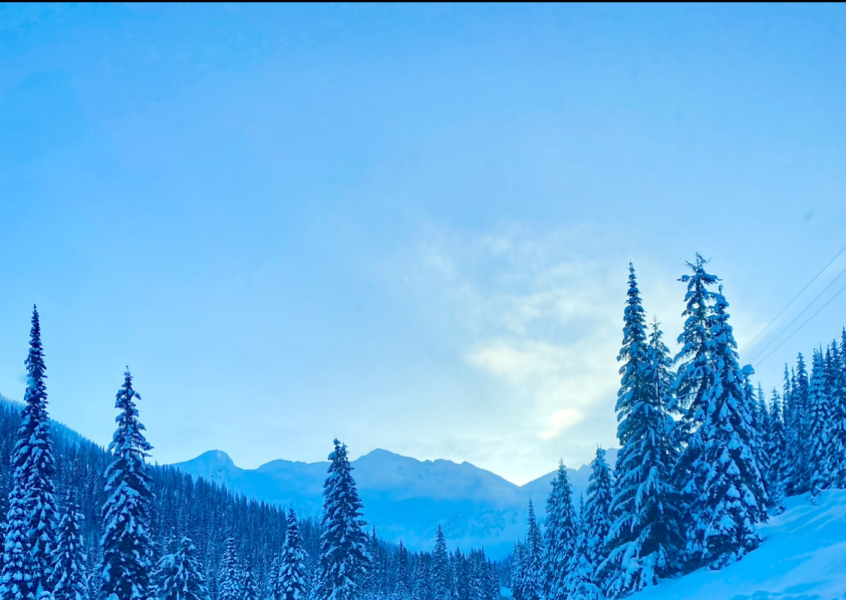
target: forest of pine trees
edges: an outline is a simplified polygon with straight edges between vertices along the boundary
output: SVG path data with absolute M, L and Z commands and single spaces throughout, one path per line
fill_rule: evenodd
M 807 493 L 813 503 L 825 489 L 846 487 L 846 328 L 839 339 L 813 351 L 809 374 L 805 357 L 799 353 L 795 367 L 786 366 L 782 391 L 774 389 L 769 397 L 751 382 L 754 369 L 740 366 L 726 299 L 719 278 L 706 271 L 707 261 L 698 255 L 680 281 L 686 285 L 683 332 L 677 337 L 681 351 L 672 359 L 656 320 L 649 329 L 634 268 L 630 265 L 627 299 L 624 312 L 623 344 L 619 354 L 621 382 L 616 406 L 620 449 L 612 472 L 600 448 L 592 464 L 590 484 L 581 509 L 577 513 L 563 464 L 552 484 L 547 507 L 545 536 L 541 537 L 531 505 L 526 540 L 516 544 L 510 564 L 510 583 L 515 600 L 535 600 L 542 579 L 544 600 L 617 600 L 658 582 L 702 568 L 719 569 L 741 558 L 760 544 L 759 526 L 784 509 L 784 497 Z M 540 552 L 546 557 L 541 565 L 536 558 Z M 543 548 L 537 548 L 536 539 L 543 539 Z
M 505 584 L 516 600 L 618 600 L 659 582 L 702 568 L 719 569 L 740 559 L 760 544 L 759 526 L 784 509 L 785 496 L 804 494 L 814 503 L 826 489 L 846 487 L 846 335 L 812 351 L 810 365 L 800 353 L 794 366 L 785 365 L 783 385 L 768 395 L 752 384 L 753 368 L 740 366 L 726 299 L 719 278 L 706 271 L 707 262 L 699 254 L 680 281 L 686 285 L 679 353 L 672 358 L 657 320 L 648 326 L 634 267 L 630 265 L 621 350 L 619 356 L 621 381 L 616 404 L 620 449 L 612 469 L 600 448 L 592 462 L 587 497 L 575 499 L 564 463 L 560 463 L 542 516 L 529 503 L 527 534 L 504 565 L 490 561 L 482 549 L 450 551 L 440 525 L 431 552 L 413 552 L 368 533 L 346 446 L 336 439 L 324 487 L 322 520 L 298 520 L 293 511 L 236 496 L 217 484 L 193 478 L 170 467 L 147 464 L 151 448 L 138 412 L 140 398 L 128 368 L 115 400 L 117 430 L 106 450 L 49 420 L 45 362 L 39 314 L 33 309 L 23 405 L 0 399 L 0 495 L 0 600 L 498 600 Z
M 236 496 L 219 485 L 191 477 L 170 467 L 147 464 L 150 447 L 139 414 L 139 396 L 128 368 L 116 396 L 117 427 L 111 444 L 104 450 L 48 418 L 46 372 L 38 311 L 33 310 L 27 366 L 27 385 L 22 406 L 0 397 L 0 454 L 8 459 L 0 462 L 0 535 L 4 543 L 0 559 L 0 600 L 446 600 L 494 600 L 501 595 L 500 569 L 479 550 L 448 552 L 440 529 L 432 553 L 413 553 L 365 532 L 362 510 L 345 445 L 336 440 L 324 492 L 324 520 L 298 520 L 294 512 Z

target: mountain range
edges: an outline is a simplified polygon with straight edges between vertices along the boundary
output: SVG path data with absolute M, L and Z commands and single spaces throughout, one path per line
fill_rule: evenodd
M 543 517 L 554 471 L 522 486 L 518 486 L 491 472 L 465 462 L 459 464 L 448 460 L 422 461 L 378 448 L 352 462 L 353 472 L 364 506 L 364 517 L 370 527 L 375 527 L 380 538 L 395 542 L 402 541 L 411 550 L 429 550 L 433 547 L 437 526 L 441 525 L 450 547 L 465 550 L 476 547 L 484 547 L 489 557 L 500 558 L 507 556 L 516 540 L 525 536 L 529 499 L 534 505 L 539 518 Z M 276 459 L 255 469 L 242 469 L 224 452 L 214 449 L 194 459 L 173 466 L 193 476 L 220 483 L 234 492 L 275 505 L 294 508 L 300 517 L 319 517 L 322 509 L 322 490 L 329 462 L 308 463 Z M 581 493 L 586 493 L 590 472 L 589 465 L 576 469 L 568 469 L 576 503 Z M 616 449 L 609 449 L 606 458 L 612 467 L 616 457 Z

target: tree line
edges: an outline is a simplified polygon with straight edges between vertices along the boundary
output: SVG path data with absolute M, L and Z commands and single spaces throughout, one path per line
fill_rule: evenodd
M 27 384 L 23 405 L 0 400 L 0 452 L 10 460 L 1 462 L 0 539 L 5 542 L 0 557 L 0 600 L 356 600 L 495 600 L 500 594 L 500 569 L 480 550 L 448 552 L 440 527 L 433 552 L 411 552 L 365 531 L 362 509 L 345 446 L 336 439 L 324 488 L 323 520 L 298 519 L 295 512 L 237 496 L 215 483 L 191 477 L 171 467 L 147 464 L 150 450 L 138 412 L 139 397 L 128 369 L 116 397 L 117 429 L 106 451 L 48 418 L 45 363 L 38 310 L 33 310 L 27 366 Z
M 801 352 L 794 367 L 785 366 L 784 385 L 768 394 L 751 383 L 752 366 L 741 367 L 721 280 L 706 270 L 707 261 L 699 254 L 680 281 L 686 284 L 683 332 L 677 338 L 682 349 L 672 358 L 657 320 L 648 326 L 634 267 L 630 265 L 622 347 L 619 354 L 621 382 L 616 403 L 620 449 L 612 472 L 601 448 L 593 461 L 587 496 L 576 503 L 563 463 L 553 483 L 546 507 L 544 532 L 530 502 L 527 537 L 515 545 L 510 568 L 510 583 L 515 600 L 578 600 L 619 599 L 659 582 L 704 567 L 718 569 L 737 561 L 760 545 L 759 526 L 784 510 L 784 496 L 807 494 L 814 504 L 825 489 L 846 487 L 846 327 L 839 340 L 814 350 L 810 373 Z

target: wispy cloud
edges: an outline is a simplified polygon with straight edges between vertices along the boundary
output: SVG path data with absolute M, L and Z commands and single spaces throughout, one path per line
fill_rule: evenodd
M 510 458 L 501 451 L 496 460 L 510 462 L 497 470 L 525 480 L 518 473 L 537 475 L 552 469 L 559 456 L 576 465 L 586 461 L 598 443 L 607 446 L 615 443 L 615 419 L 613 408 L 619 383 L 617 356 L 621 339 L 622 313 L 625 300 L 628 257 L 612 233 L 581 230 L 540 233 L 514 227 L 491 235 L 461 236 L 433 230 L 418 246 L 416 254 L 427 293 L 438 301 L 440 309 L 451 313 L 456 332 L 458 359 L 492 382 L 511 410 L 502 412 L 503 423 L 495 423 L 497 429 L 507 429 L 515 435 L 510 442 L 521 446 Z M 680 324 L 681 291 L 674 275 L 661 272 L 642 258 L 637 265 L 646 289 L 646 309 L 660 313 L 673 339 Z M 497 418 L 485 415 L 490 424 Z

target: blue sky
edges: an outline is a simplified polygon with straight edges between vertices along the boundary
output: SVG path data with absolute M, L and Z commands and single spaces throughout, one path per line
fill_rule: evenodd
M 21 398 L 30 308 L 35 301 L 42 313 L 52 415 L 100 444 L 109 441 L 124 364 L 133 369 L 156 460 L 176 463 L 213 448 L 226 450 L 240 466 L 253 467 L 276 458 L 323 460 L 337 435 L 358 455 L 379 447 L 419 458 L 466 460 L 521 483 L 552 470 L 560 457 L 573 466 L 588 461 L 597 444 L 614 445 L 616 373 L 628 260 L 637 266 L 647 312 L 661 321 L 670 343 L 681 328 L 684 264 L 700 250 L 723 281 L 741 348 L 846 244 L 846 7 L 833 5 L 426 5 L 176 5 L 2 5 L 0 23 L 0 393 Z M 784 361 L 838 334 L 846 319 L 846 291 L 757 369 L 764 386 L 779 385 Z M 846 266 L 845 252 L 782 318 L 784 326 Z M 778 322 L 758 344 L 761 350 L 779 330 Z M 818 304 L 841 289 L 845 274 Z

